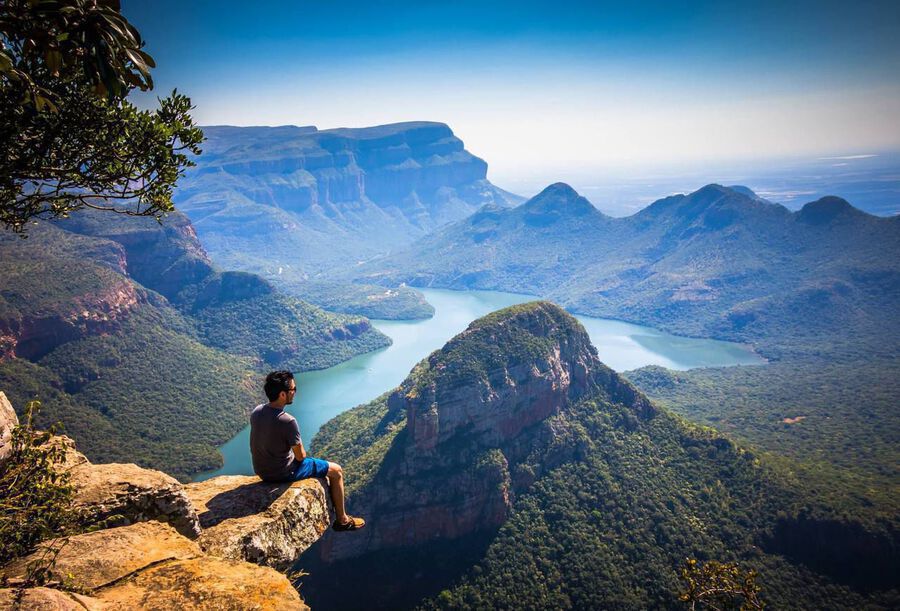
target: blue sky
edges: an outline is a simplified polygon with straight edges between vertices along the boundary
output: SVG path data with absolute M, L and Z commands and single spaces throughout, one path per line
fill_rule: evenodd
M 868 154 L 900 147 L 900 2 L 651 2 L 645 3 L 557 2 L 263 2 L 123 0 L 123 12 L 140 29 L 158 66 L 154 74 L 159 95 L 175 87 L 192 97 L 200 124 L 358 126 L 409 120 L 446 121 L 471 151 L 489 161 L 492 178 L 511 179 L 550 168 L 624 168 L 804 156 Z

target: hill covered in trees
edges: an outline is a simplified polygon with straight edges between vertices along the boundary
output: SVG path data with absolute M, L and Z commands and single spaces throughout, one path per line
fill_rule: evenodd
M 820 333 L 828 332 L 833 349 L 850 350 L 860 334 L 888 334 L 895 342 L 900 336 L 900 326 L 894 314 L 900 301 L 900 218 L 882 218 L 863 213 L 837 197 L 824 198 L 793 212 L 743 191 L 711 184 L 693 193 L 661 199 L 629 218 L 606 217 L 567 185 L 557 183 L 513 210 L 488 205 L 467 219 L 418 240 L 408 251 L 368 263 L 358 274 L 359 280 L 461 289 L 472 288 L 525 292 L 548 298 L 580 313 L 638 322 L 678 333 L 754 342 L 770 357 L 810 352 Z
M 366 516 L 370 524 L 352 537 L 325 536 L 316 557 L 300 559 L 311 574 L 304 592 L 313 606 L 398 608 L 418 605 L 441 608 L 644 608 L 677 606 L 678 571 L 685 557 L 731 561 L 758 572 L 762 599 L 772 606 L 811 609 L 891 605 L 897 595 L 891 567 L 897 566 L 896 514 L 868 499 L 822 496 L 783 462 L 740 446 L 711 429 L 693 425 L 653 403 L 600 361 L 581 324 L 554 305 L 537 302 L 500 310 L 479 320 L 416 366 L 400 387 L 329 422 L 314 440 L 313 451 L 344 464 L 352 510 Z
M 0 235 L 0 355 L 0 385 L 19 407 L 37 396 L 45 405 L 40 426 L 59 421 L 93 460 L 133 462 L 166 470 L 180 477 L 222 464 L 216 448 L 246 424 L 246 411 L 261 399 L 260 373 L 272 368 L 313 369 L 327 367 L 363 352 L 387 345 L 389 341 L 361 317 L 332 314 L 284 294 L 258 276 L 240 272 L 224 272 L 213 267 L 184 215 L 172 214 L 161 226 L 152 219 L 137 219 L 84 211 L 63 222 L 34 224 L 26 240 L 9 233 Z

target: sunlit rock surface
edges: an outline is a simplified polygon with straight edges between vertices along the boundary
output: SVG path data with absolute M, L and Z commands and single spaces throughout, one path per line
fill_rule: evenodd
M 321 480 L 308 479 L 290 483 L 278 484 L 262 482 L 256 476 L 222 476 L 186 486 L 187 495 L 198 512 L 203 531 L 198 542 L 206 553 L 223 558 L 244 560 L 258 564 L 283 569 L 289 568 L 309 546 L 316 541 L 329 526 L 330 518 L 327 492 Z

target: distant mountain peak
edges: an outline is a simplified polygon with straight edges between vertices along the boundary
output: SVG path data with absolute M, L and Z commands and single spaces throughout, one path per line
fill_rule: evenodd
M 749 197 L 746 193 L 715 183 L 710 183 L 691 193 L 688 197 L 696 199 L 712 200 L 730 196 L 739 195 L 743 197 Z
M 711 183 L 687 195 L 676 195 L 657 200 L 638 213 L 638 216 L 644 217 L 648 216 L 653 217 L 663 214 L 674 214 L 678 216 L 694 217 L 725 199 L 736 198 L 747 199 L 747 195 L 715 183 Z
M 743 185 L 730 185 L 726 188 L 739 192 L 752 198 L 758 198 L 759 196 L 750 188 Z
M 575 198 L 580 197 L 576 190 L 565 182 L 557 182 L 548 186 L 538 194 L 534 199 L 551 196 L 558 197 Z
M 825 196 L 816 201 L 805 204 L 802 209 L 798 212 L 799 219 L 810 224 L 824 224 L 832 221 L 839 217 L 860 216 L 865 214 L 842 198 L 835 196 Z
M 550 185 L 533 198 L 522 205 L 522 209 L 528 212 L 532 217 L 536 215 L 551 215 L 555 217 L 568 216 L 579 216 L 592 213 L 601 214 L 587 199 L 581 196 L 569 185 L 565 183 L 559 182 Z

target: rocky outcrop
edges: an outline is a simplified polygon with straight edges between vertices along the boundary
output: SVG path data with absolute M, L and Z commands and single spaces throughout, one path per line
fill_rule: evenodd
M 197 544 L 182 536 L 169 526 L 154 521 L 74 536 L 53 544 L 59 551 L 49 576 L 51 580 L 90 594 L 85 596 L 43 588 L 30 589 L 19 593 L 21 609 L 153 609 L 305 609 L 302 599 L 285 576 L 271 569 L 237 561 L 229 561 L 205 556 Z M 3 577 L 13 585 L 25 575 L 27 565 L 41 557 L 42 549 L 30 556 L 13 562 L 2 569 Z M 0 591 L 0 602 L 6 597 L 14 601 L 15 590 Z
M 420 457 L 461 432 L 488 447 L 516 437 L 520 431 L 559 411 L 571 399 L 577 399 L 593 386 L 592 376 L 603 367 L 585 332 L 576 333 L 567 317 L 557 320 L 554 306 L 544 304 L 519 310 L 514 316 L 470 327 L 428 358 L 389 398 L 389 408 L 405 410 L 410 438 L 409 451 Z M 482 348 L 487 348 L 488 362 L 466 376 L 469 361 Z M 523 342 L 529 338 L 553 339 L 536 352 Z
M 65 460 L 61 467 L 69 472 L 71 481 L 75 488 L 75 504 L 85 524 L 96 524 L 102 522 L 108 526 L 118 526 L 153 520 L 169 523 L 183 535 L 194 538 L 200 534 L 200 527 L 196 512 L 185 493 L 183 485 L 172 477 L 159 471 L 142 468 L 134 464 L 92 464 L 75 447 L 74 442 L 66 437 L 55 437 L 53 443 L 63 444 L 66 448 Z
M 101 599 L 110 609 L 121 610 L 144 609 L 149 611 L 192 610 L 240 611 L 251 610 L 304 610 L 308 609 L 288 579 L 273 569 L 243 562 L 204 557 L 195 559 L 171 562 L 151 567 L 132 578 L 101 592 Z
M 73 592 L 69 592 L 43 587 L 20 589 L 8 588 L 0 589 L 0 608 L 4 609 L 30 611 L 101 611 L 108 609 L 106 605 L 98 599 Z
M 327 492 L 319 479 L 309 479 L 291 483 L 277 484 L 262 482 L 255 476 L 222 476 L 205 481 L 186 485 L 186 491 L 199 516 L 202 529 L 199 544 L 206 553 L 222 558 L 247 561 L 284 570 L 294 564 L 302 552 L 315 542 L 329 526 L 330 518 Z
M 195 558 L 203 555 L 199 545 L 181 535 L 170 526 L 154 521 L 101 530 L 67 538 L 64 545 L 57 543 L 44 545 L 31 555 L 14 561 L 3 568 L 3 576 L 8 579 L 24 578 L 28 565 L 41 559 L 47 550 L 60 549 L 49 575 L 51 579 L 60 582 L 71 580 L 71 585 L 80 590 L 96 590 L 120 581 L 150 566 L 167 561 Z
M 367 528 L 351 537 L 326 537 L 320 549 L 328 562 L 387 548 L 413 546 L 439 539 L 452 539 L 497 528 L 506 521 L 516 496 L 528 488 L 539 475 L 585 451 L 566 413 L 569 408 L 588 396 L 599 396 L 629 406 L 637 420 L 654 417 L 655 411 L 647 399 L 600 362 L 583 326 L 556 305 L 545 302 L 534 302 L 499 311 L 478 320 L 414 368 L 409 377 L 387 399 L 387 414 L 381 422 L 405 421 L 405 427 L 396 437 L 372 480 L 351 494 L 352 508 L 369 519 Z
M 68 473 L 75 489 L 75 506 L 86 526 L 97 529 L 44 543 L 31 555 L 13 560 L 0 569 L 0 576 L 9 589 L 0 589 L 0 608 L 35 609 L 273 609 L 307 609 L 288 577 L 271 567 L 286 571 L 330 525 L 328 497 L 322 482 L 314 479 L 282 484 L 265 484 L 255 477 L 224 476 L 184 486 L 166 474 L 129 464 L 91 464 L 71 439 L 56 435 L 45 442 L 61 446 L 64 452 L 56 468 Z M 26 587 L 30 567 L 55 557 L 46 576 L 49 584 L 73 591 Z M 0 392 L 0 433 L 11 429 L 18 421 L 4 394 Z

